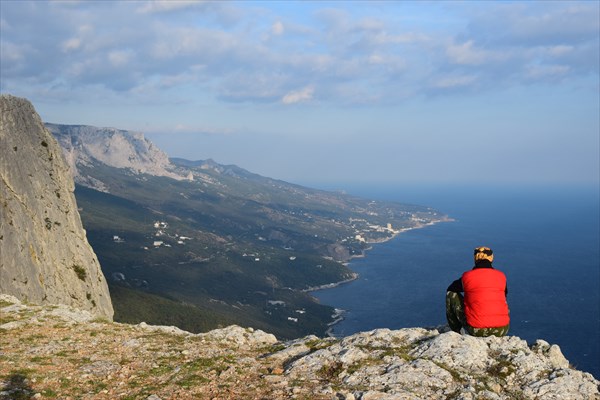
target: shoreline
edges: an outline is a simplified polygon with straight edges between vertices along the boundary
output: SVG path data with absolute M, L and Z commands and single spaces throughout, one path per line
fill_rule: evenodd
M 448 217 L 433 221 L 423 224 L 419 224 L 413 227 L 403 228 L 396 231 L 388 238 L 381 240 L 367 242 L 369 245 L 374 244 L 380 244 L 388 242 L 394 239 L 401 234 L 408 231 L 424 228 L 428 226 L 432 226 L 438 223 L 445 222 L 454 222 L 455 219 Z M 332 321 L 327 324 L 327 328 L 325 332 L 325 336 L 334 338 L 336 337 L 333 331 L 336 325 L 345 319 L 344 314 L 348 311 L 334 307 L 334 312 L 331 316 Z M 349 283 L 359 278 L 359 274 L 354 271 L 350 271 L 353 275 L 351 278 L 340 281 L 308 288 L 300 291 L 305 293 L 334 288 L 344 284 Z M 358 258 L 365 258 L 367 251 L 371 250 L 374 247 L 370 246 L 362 251 L 361 254 L 350 256 L 350 260 L 341 263 L 346 266 L 350 266 L 352 260 Z
M 340 285 L 351 282 L 359 278 L 359 274 L 352 271 L 352 277 L 345 280 L 340 281 L 312 287 L 300 290 L 300 292 L 306 293 L 321 290 L 327 289 L 334 288 Z
M 327 324 L 327 330 L 325 331 L 325 335 L 329 337 L 335 338 L 336 337 L 334 333 L 333 332 L 335 325 L 344 320 L 344 315 L 346 312 L 346 310 L 335 308 L 334 309 L 334 315 L 333 313 L 331 317 L 332 317 L 333 321 Z

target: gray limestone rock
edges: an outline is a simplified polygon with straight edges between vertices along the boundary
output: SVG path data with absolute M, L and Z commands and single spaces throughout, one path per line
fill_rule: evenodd
M 113 310 L 106 281 L 94 252 L 87 241 L 75 201 L 73 179 L 58 143 L 46 129 L 31 103 L 27 100 L 3 94 L 0 98 L 0 149 L 2 155 L 0 159 L 0 293 L 10 294 L 24 301 L 39 304 L 65 304 L 112 320 Z
M 201 353 L 204 360 L 222 358 L 224 350 L 234 357 L 226 357 L 227 365 L 220 373 L 206 376 L 219 383 L 239 380 L 244 371 L 261 369 L 260 382 L 246 383 L 249 391 L 246 398 L 326 398 L 334 400 L 516 400 L 600 400 L 600 382 L 590 374 L 572 368 L 557 347 L 539 339 L 532 347 L 516 336 L 478 338 L 450 332 L 441 333 L 436 329 L 410 328 L 397 330 L 381 329 L 359 333 L 340 339 L 311 336 L 279 344 L 274 336 L 259 330 L 232 326 L 204 333 L 194 334 L 170 327 L 140 324 L 128 330 L 129 336 L 119 336 L 120 349 L 132 347 L 141 353 L 148 347 L 154 349 L 141 357 L 149 357 L 153 370 L 157 370 L 165 355 L 179 360 L 180 365 L 172 370 L 165 368 L 164 383 L 183 370 L 181 363 L 194 360 Z M 11 322 L 1 325 L 0 329 L 20 329 L 8 324 L 39 325 L 63 321 L 74 329 L 110 329 L 111 324 L 90 322 L 89 313 L 64 307 L 24 305 L 13 297 L 0 294 L 0 312 Z M 101 379 L 127 369 L 119 363 L 120 355 L 116 353 L 112 359 L 102 350 L 94 356 L 77 370 L 93 379 Z M 47 340 L 30 344 L 26 351 L 29 357 L 58 353 L 63 345 L 61 340 Z M 270 397 L 256 396 L 250 391 L 258 386 L 273 387 Z M 79 338 L 92 346 L 96 335 L 86 334 Z M 166 345 L 157 353 L 157 336 Z M 160 399 L 157 394 L 143 398 Z M 160 332 L 160 335 L 147 335 L 148 332 Z M 112 327 L 124 326 L 113 322 Z
M 600 400 L 599 382 L 590 374 L 572 369 L 557 345 L 552 345 L 540 340 L 530 347 L 525 341 L 515 336 L 478 338 L 451 332 L 441 333 L 437 330 L 428 330 L 420 328 L 409 328 L 398 330 L 380 329 L 368 332 L 362 332 L 346 337 L 337 342 L 297 357 L 282 358 L 281 362 L 286 366 L 284 375 L 291 379 L 309 379 L 328 382 L 346 391 L 338 397 L 347 398 L 350 392 L 355 399 L 474 399 L 507 400 L 517 398 L 544 399 Z M 287 348 L 269 357 L 289 356 Z M 296 340 L 292 346 L 302 348 L 302 341 Z M 304 342 L 314 342 L 314 338 L 306 338 Z
M 194 178 L 189 173 L 177 172 L 175 167 L 170 163 L 168 156 L 140 133 L 112 128 L 102 128 L 80 125 L 62 125 L 47 123 L 44 125 L 58 141 L 62 149 L 63 153 L 77 183 L 101 191 L 108 192 L 109 188 L 103 182 L 83 172 L 81 167 L 92 166 L 97 163 L 117 168 L 127 169 L 134 174 L 144 173 L 159 176 L 166 176 L 178 180 Z

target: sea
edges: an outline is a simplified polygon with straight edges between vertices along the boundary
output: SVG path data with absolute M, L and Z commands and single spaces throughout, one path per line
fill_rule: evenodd
M 478 246 L 488 246 L 494 250 L 494 267 L 504 272 L 508 281 L 508 300 L 511 316 L 510 335 L 517 335 L 532 345 L 538 338 L 559 345 L 564 355 L 574 367 L 600 378 L 600 206 L 598 185 L 532 186 L 484 186 L 477 182 L 472 185 L 452 186 L 383 185 L 379 186 L 343 186 L 345 192 L 367 198 L 430 206 L 448 215 L 455 220 L 404 232 L 388 242 L 373 245 L 364 258 L 353 259 L 348 266 L 360 275 L 358 279 L 346 284 L 312 293 L 322 303 L 343 310 L 343 319 L 332 327 L 333 336 L 342 336 L 378 328 L 433 327 L 445 324 L 445 295 L 447 286 L 473 266 L 473 249 Z

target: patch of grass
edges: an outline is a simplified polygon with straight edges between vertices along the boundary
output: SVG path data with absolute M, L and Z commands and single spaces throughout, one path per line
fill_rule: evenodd
M 176 382 L 177 385 L 182 387 L 185 388 L 189 388 L 196 385 L 203 384 L 210 382 L 210 379 L 198 375 L 192 374 L 185 376 L 181 379 Z
M 286 346 L 285 345 L 281 343 L 277 343 L 269 346 L 265 348 L 260 351 L 262 353 L 271 354 L 276 353 L 285 349 L 286 349 Z
M 317 374 L 321 379 L 329 381 L 336 379 L 340 374 L 343 370 L 343 364 L 337 360 L 335 363 L 323 365 L 317 372 Z
M 441 362 L 432 361 L 434 364 L 450 373 L 454 381 L 459 382 L 463 382 L 464 380 L 460 374 L 456 371 L 451 368 L 447 365 Z
M 2 308 L 12 305 L 14 304 L 11 302 L 9 302 L 4 300 L 0 300 L 0 308 Z
M 35 356 L 30 358 L 30 362 L 35 363 L 42 365 L 51 365 L 52 363 L 50 358 L 49 357 Z
M 305 341 L 305 345 L 309 348 L 311 352 L 317 351 L 318 350 L 327 348 L 338 342 L 337 340 L 319 339 L 314 339 L 306 342 Z
M 388 356 L 394 357 L 398 357 L 408 362 L 415 360 L 409 353 L 412 348 L 411 346 L 406 345 L 398 347 L 376 346 L 361 345 L 356 346 L 370 353 L 377 353 L 380 359 L 382 359 Z
M 23 338 L 18 339 L 22 342 L 27 343 L 33 343 L 45 338 L 45 336 L 41 334 L 36 334 Z
M 28 368 L 18 368 L 20 369 L 15 369 L 11 370 L 10 374 L 13 375 L 18 375 L 23 376 L 29 378 L 35 371 L 34 369 Z
M 0 315 L 0 325 L 18 320 L 18 319 L 13 316 L 5 315 Z
M 80 359 L 79 358 L 78 362 L 83 365 L 84 364 L 91 364 L 92 362 L 91 358 L 87 357 L 84 357 Z
M 500 358 L 496 363 L 487 368 L 486 372 L 490 377 L 500 379 L 504 381 L 511 375 L 516 371 L 515 366 L 508 360 L 504 358 Z
M 43 389 L 41 392 L 42 396 L 46 398 L 57 398 L 59 393 L 51 389 Z
M 207 369 L 211 369 L 215 366 L 216 362 L 216 358 L 198 358 L 193 361 L 186 363 L 184 367 L 190 371 L 195 371 Z
M 183 365 L 183 369 L 190 372 L 203 372 L 207 373 L 213 371 L 218 375 L 219 375 L 230 367 L 227 364 L 235 363 L 235 357 L 231 356 L 218 356 L 220 357 L 206 358 L 198 358 Z
M 365 366 L 369 364 L 366 360 L 362 360 L 362 361 L 351 364 L 347 369 L 348 374 L 352 374 L 356 372 Z
M 167 374 L 173 371 L 174 367 L 170 365 L 160 365 L 150 370 L 149 375 L 155 376 L 159 376 Z
M 101 392 L 99 391 L 105 390 L 108 386 L 108 384 L 104 382 L 95 382 L 95 387 L 94 389 L 96 393 Z

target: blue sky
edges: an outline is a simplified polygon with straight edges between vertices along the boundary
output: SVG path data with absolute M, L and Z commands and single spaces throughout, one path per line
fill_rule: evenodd
M 342 2 L 72 1 L 1 1 L 1 91 L 30 99 L 46 122 L 106 126 L 140 131 L 170 155 L 194 160 L 211 158 L 223 164 L 235 164 L 260 174 L 297 183 L 458 183 L 473 182 L 534 184 L 559 183 L 599 183 L 600 89 L 600 3 L 596 1 L 476 2 Z

